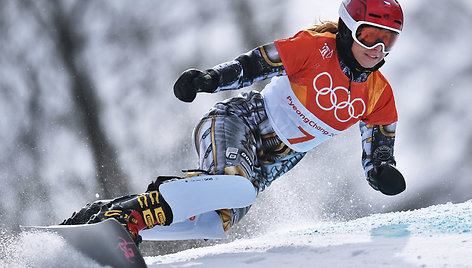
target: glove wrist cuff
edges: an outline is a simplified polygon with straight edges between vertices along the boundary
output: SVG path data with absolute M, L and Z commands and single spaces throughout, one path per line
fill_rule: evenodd
M 218 73 L 214 70 L 213 69 L 209 69 L 204 72 L 204 74 L 202 80 L 202 87 L 198 88 L 197 92 L 202 92 L 211 93 L 215 92 L 219 85 L 219 77 Z

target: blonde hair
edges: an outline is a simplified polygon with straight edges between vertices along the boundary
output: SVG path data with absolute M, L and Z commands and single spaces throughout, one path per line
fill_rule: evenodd
M 338 32 L 338 22 L 330 21 L 320 21 L 320 22 L 316 24 L 311 26 L 306 30 L 311 31 L 318 33 L 322 33 L 329 32 L 335 34 Z

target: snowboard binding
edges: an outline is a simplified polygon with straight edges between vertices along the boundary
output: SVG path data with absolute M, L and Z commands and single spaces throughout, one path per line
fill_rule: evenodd
M 138 195 L 137 194 L 124 196 L 111 200 L 99 200 L 85 206 L 77 212 L 74 212 L 71 217 L 63 221 L 61 225 L 91 224 L 100 222 L 110 218 L 115 218 L 126 228 L 137 245 L 142 241 L 138 231 L 152 228 L 156 225 L 170 225 L 173 220 L 173 216 L 171 208 L 158 191 L 160 185 L 164 182 L 173 179 L 179 179 L 175 177 L 158 177 L 156 181 L 152 182 L 145 193 Z

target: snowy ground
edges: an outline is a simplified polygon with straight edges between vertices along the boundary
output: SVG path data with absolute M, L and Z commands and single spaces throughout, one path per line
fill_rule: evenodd
M 472 267 L 472 200 L 461 204 L 445 204 L 414 211 L 379 214 L 347 222 L 325 223 L 327 222 L 315 223 L 310 226 L 299 226 L 251 239 L 243 239 L 225 244 L 188 250 L 169 255 L 145 258 L 149 267 L 298 267 Z M 0 267 L 100 267 L 67 245 L 60 237 L 43 233 L 22 233 L 19 238 L 8 240 L 2 239 L 0 250 Z
M 414 211 L 396 213 L 380 214 L 347 222 L 329 223 L 317 223 L 312 227 L 307 227 L 296 230 L 281 230 L 276 233 L 249 240 L 240 240 L 227 244 L 189 250 L 170 255 L 145 258 L 150 267 L 316 267 L 472 267 L 472 200 L 462 204 L 445 204 Z

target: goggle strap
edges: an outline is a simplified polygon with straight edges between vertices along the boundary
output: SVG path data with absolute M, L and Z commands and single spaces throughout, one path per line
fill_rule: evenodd
M 340 6 L 339 13 L 340 16 L 343 21 L 350 30 L 353 31 L 355 27 L 357 22 L 351 17 L 344 5 L 345 4 L 341 4 Z

